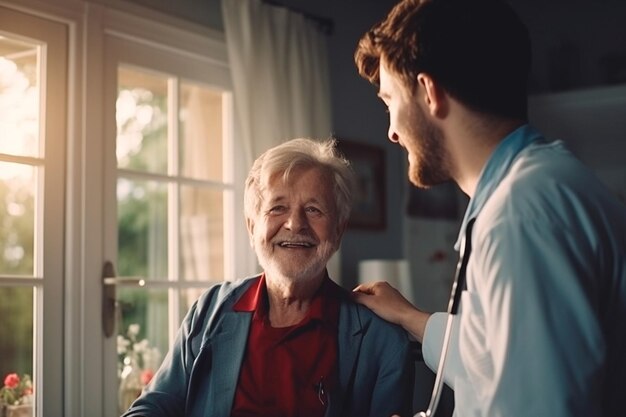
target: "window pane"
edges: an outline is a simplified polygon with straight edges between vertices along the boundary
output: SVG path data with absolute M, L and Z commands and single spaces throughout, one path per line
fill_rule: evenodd
M 122 288 L 117 291 L 120 309 L 120 319 L 118 323 L 118 375 L 120 384 L 119 388 L 119 412 L 125 411 L 149 381 L 160 365 L 169 346 L 168 335 L 168 290 L 149 290 L 133 288 Z
M 0 133 L 0 153 L 35 157 L 39 156 L 39 87 L 37 70 L 39 46 L 0 36 Z
M 116 105 L 117 139 L 116 154 L 119 168 L 166 174 L 168 169 L 167 128 L 167 77 L 121 67 L 118 71 L 118 95 Z
M 33 256 L 34 246 L 34 232 L 35 174 L 36 169 L 30 166 L 12 163 L 0 162 L 0 237 L 0 274 L 7 275 L 17 275 L 32 276 L 34 272 Z
M 119 179 L 117 188 L 118 206 L 118 274 L 122 276 L 137 276 L 155 280 L 166 280 L 168 272 L 168 246 L 167 199 L 167 185 L 153 181 L 133 181 L 125 179 Z
M 224 277 L 224 242 L 223 190 L 204 189 L 188 186 L 181 186 L 180 210 L 181 270 L 182 279 L 192 281 L 222 281 Z
M 217 282 L 211 282 L 207 288 L 193 288 L 182 290 L 180 292 L 179 306 L 180 308 L 179 313 L 181 320 L 181 324 L 183 319 L 193 304 L 210 286 L 219 283 Z
M 180 160 L 181 174 L 186 177 L 205 180 L 221 181 L 223 177 L 222 168 L 223 131 L 222 124 L 222 93 L 196 85 L 189 84 L 182 82 L 181 87 L 180 134 Z
M 8 374 L 15 373 L 23 380 L 24 375 L 33 376 L 33 288 L 27 287 L 12 288 L 8 287 L 0 287 L 0 317 L 4 318 L 0 322 L 0 379 L 0 387 Z

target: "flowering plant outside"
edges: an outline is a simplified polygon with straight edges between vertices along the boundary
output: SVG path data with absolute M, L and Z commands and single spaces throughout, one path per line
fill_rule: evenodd
M 0 388 L 0 404 L 13 405 L 30 404 L 32 400 L 32 396 L 33 390 L 31 378 L 28 374 L 24 374 L 21 378 L 17 373 L 10 373 L 4 377 L 4 384 L 2 388 Z
M 153 377 L 155 369 L 159 366 L 160 354 L 158 348 L 152 347 L 146 338 L 139 340 L 140 324 L 130 324 L 125 335 L 117 335 L 117 350 L 119 358 L 119 372 L 120 378 L 124 372 L 124 368 L 134 366 L 140 369 L 141 373 L 141 382 L 144 386 L 148 384 Z

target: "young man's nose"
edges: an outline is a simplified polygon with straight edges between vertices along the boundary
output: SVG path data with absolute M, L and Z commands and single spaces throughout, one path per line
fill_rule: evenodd
M 390 126 L 388 130 L 388 138 L 391 142 L 395 143 L 397 143 L 399 142 L 399 138 L 397 134 L 394 129 Z

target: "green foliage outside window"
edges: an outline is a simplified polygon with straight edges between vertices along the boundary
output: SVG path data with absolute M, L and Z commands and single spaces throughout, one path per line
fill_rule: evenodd
M 9 181 L 0 181 L 0 246 L 0 274 L 13 276 L 17 275 L 32 276 L 33 272 L 33 220 L 34 216 L 33 197 L 28 190 L 13 186 Z M 22 374 L 32 374 L 33 342 L 33 292 L 31 287 L 0 287 L 0 352 L 0 375 L 16 372 Z
M 167 189 L 164 185 L 153 182 L 119 179 L 118 185 L 118 276 L 145 277 L 151 279 L 167 279 L 168 270 L 167 255 L 168 236 L 167 231 Z M 118 93 L 118 164 L 133 171 L 167 173 L 167 106 L 166 97 L 141 88 L 122 88 Z M 162 303 L 161 298 L 167 294 L 157 294 L 146 291 L 127 289 L 118 292 L 120 312 L 117 332 L 123 334 L 130 325 L 139 324 L 141 338 L 150 337 L 150 327 L 147 322 L 149 305 Z M 120 183 L 124 192 L 119 191 Z M 124 113 L 122 109 L 132 109 Z

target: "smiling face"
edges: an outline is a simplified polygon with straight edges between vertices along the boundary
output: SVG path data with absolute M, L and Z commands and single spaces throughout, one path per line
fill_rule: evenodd
M 271 176 L 263 191 L 263 200 L 255 219 L 248 219 L 248 230 L 259 261 L 268 277 L 279 276 L 293 281 L 323 278 L 328 260 L 338 248 L 344 225 L 337 225 L 337 213 L 333 191 L 333 184 L 329 175 L 316 168 L 300 168 L 292 171 L 286 183 L 281 172 Z
M 444 135 L 440 128 L 430 121 L 425 111 L 420 107 L 418 95 L 413 93 L 402 84 L 401 78 L 389 70 L 381 58 L 380 65 L 380 79 L 379 96 L 387 107 L 389 115 L 389 129 L 388 134 L 389 140 L 400 145 L 407 150 L 409 163 L 409 179 L 416 186 L 425 188 L 451 180 L 449 158 L 444 146 Z

